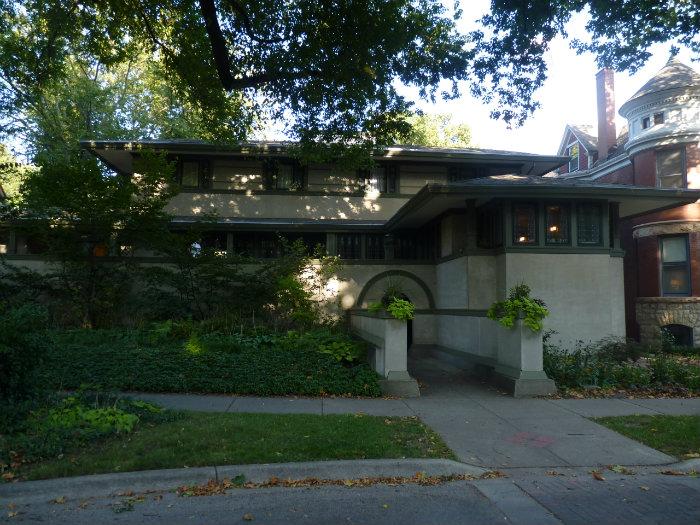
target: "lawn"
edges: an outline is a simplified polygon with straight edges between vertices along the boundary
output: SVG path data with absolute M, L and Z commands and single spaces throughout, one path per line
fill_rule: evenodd
M 63 454 L 61 458 L 25 466 L 19 474 L 27 479 L 39 479 L 90 474 L 215 465 L 373 458 L 453 458 L 453 454 L 438 435 L 415 418 L 354 415 L 209 414 L 204 413 L 183 412 L 173 414 L 169 421 L 139 425 L 132 433 L 114 436 L 71 453 Z
M 692 457 L 700 457 L 700 416 L 673 416 L 661 415 L 657 416 L 641 415 L 635 416 L 627 416 L 596 418 L 597 422 L 628 437 L 632 438 L 660 451 L 680 459 L 686 459 Z

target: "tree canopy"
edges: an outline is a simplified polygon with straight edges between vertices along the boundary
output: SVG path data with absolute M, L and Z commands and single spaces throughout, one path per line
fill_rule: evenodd
M 444 148 L 462 148 L 471 147 L 471 129 L 469 125 L 456 121 L 451 114 L 443 113 L 425 113 L 423 114 L 415 114 L 407 117 L 407 121 L 411 127 L 409 131 L 396 137 L 395 141 L 402 144 Z
M 474 79 L 472 90 L 474 95 L 498 104 L 492 116 L 506 120 L 521 122 L 539 105 L 534 99 L 534 93 L 546 80 L 547 68 L 544 55 L 557 36 L 568 38 L 566 27 L 576 13 L 587 13 L 589 17 L 585 27 L 589 37 L 586 41 L 574 39 L 571 44 L 578 53 L 591 52 L 596 56 L 599 66 L 634 73 L 652 56 L 649 50 L 653 44 L 672 42 L 674 52 L 683 45 L 697 55 L 700 51 L 700 11 L 698 2 L 661 2 L 650 0 L 528 0 L 492 0 L 490 13 L 481 19 L 481 28 L 469 34 L 475 53 L 473 65 Z
M 407 124 L 400 118 L 410 106 L 395 90 L 395 80 L 417 87 L 423 97 L 437 96 L 441 79 L 452 82 L 442 95 L 456 96 L 457 81 L 467 78 L 470 54 L 465 37 L 457 32 L 452 14 L 437 0 L 353 0 L 309 2 L 305 0 L 27 0 L 0 0 L 3 15 L 0 19 L 0 110 L 4 116 L 32 102 L 36 90 L 64 80 L 74 66 L 74 56 L 91 65 L 110 68 L 144 54 L 159 64 L 174 93 L 181 95 L 219 139 L 240 139 L 246 135 L 251 121 L 264 114 L 286 122 L 286 132 L 295 138 L 308 141 L 343 142 L 380 141 Z M 232 103 L 235 108 L 235 119 L 229 118 Z

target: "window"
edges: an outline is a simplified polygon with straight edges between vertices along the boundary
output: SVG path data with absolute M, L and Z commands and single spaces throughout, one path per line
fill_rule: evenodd
M 305 167 L 295 162 L 283 162 L 275 160 L 269 160 L 264 165 L 264 170 L 265 188 L 275 190 L 288 190 L 292 191 L 304 189 L 305 173 Z
M 583 203 L 578 205 L 577 210 L 577 241 L 579 245 L 600 245 L 602 242 L 602 208 L 600 204 L 592 203 Z
M 537 206 L 534 204 L 513 204 L 513 244 L 518 245 L 530 245 L 537 244 Z
M 205 189 L 210 187 L 210 178 L 209 163 L 205 160 L 187 159 L 180 162 L 178 178 L 178 182 L 185 188 L 200 188 Z
M 690 280 L 690 269 L 688 253 L 688 239 L 687 235 L 660 237 L 661 279 L 662 295 L 681 296 L 689 296 L 691 291 Z
M 375 165 L 368 174 L 366 184 L 368 191 L 375 191 L 381 194 L 394 194 L 398 192 L 398 166 L 394 165 Z
M 552 204 L 545 207 L 545 222 L 546 226 L 545 237 L 545 243 L 551 245 L 565 245 L 570 244 L 569 217 L 569 206 L 565 204 Z
M 580 150 L 578 142 L 575 142 L 567 147 L 566 155 L 570 157 L 568 168 L 568 172 L 571 173 L 579 170 L 579 165 Z
M 380 260 L 385 258 L 384 239 L 384 234 L 367 234 L 365 237 L 365 253 L 366 259 Z
M 277 234 L 270 232 L 233 232 L 233 252 L 241 255 L 258 258 L 273 258 L 278 256 L 279 252 L 279 244 Z
M 642 129 L 648 129 L 651 125 L 650 117 L 646 117 L 642 118 Z
M 217 254 L 226 254 L 227 248 L 227 232 L 208 232 L 203 234 L 200 243 L 201 249 L 213 250 Z
M 671 149 L 657 150 L 656 155 L 657 181 L 657 185 L 662 188 L 668 188 L 681 189 L 686 187 L 685 157 L 683 149 L 679 148 Z
M 361 241 L 362 237 L 361 234 L 344 233 L 342 234 L 337 234 L 336 238 L 337 252 L 338 256 L 342 259 L 359 259 L 361 256 Z
M 427 228 L 419 230 L 408 230 L 396 233 L 393 240 L 394 248 L 394 258 L 408 260 L 433 260 L 438 250 L 436 240 L 438 236 L 434 228 Z
M 285 233 L 281 235 L 290 243 L 293 243 L 299 241 L 303 244 L 308 255 L 316 255 L 319 249 L 324 255 L 326 251 L 326 234 L 321 232 L 295 232 L 291 233 Z
M 664 124 L 664 113 L 662 112 L 658 112 L 660 113 L 656 113 L 653 115 L 653 119 L 654 125 Z
M 503 242 L 503 227 L 502 214 L 500 208 L 488 208 L 486 209 L 479 209 L 477 217 L 477 247 L 490 249 L 502 246 Z

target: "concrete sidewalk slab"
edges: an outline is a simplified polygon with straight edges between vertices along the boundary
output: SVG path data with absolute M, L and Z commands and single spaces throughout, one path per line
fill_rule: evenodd
M 322 415 L 323 411 L 322 398 L 281 398 L 243 397 L 235 397 L 233 402 L 227 412 L 273 413 L 282 414 L 311 414 Z
M 323 414 L 348 414 L 361 413 L 369 415 L 382 416 L 411 416 L 415 415 L 413 410 L 402 400 L 398 399 L 355 399 L 330 398 L 325 398 L 322 400 L 323 410 Z
M 236 398 L 232 396 L 212 395 L 174 394 L 140 393 L 126 393 L 127 396 L 140 399 L 160 406 L 167 409 L 176 410 L 187 410 L 203 412 L 226 412 L 232 404 Z
M 671 415 L 700 415 L 700 398 L 691 398 L 687 399 L 634 399 L 628 400 L 629 403 L 664 414 Z
M 585 417 L 607 417 L 614 416 L 643 414 L 652 415 L 659 415 L 658 411 L 621 399 L 559 399 L 549 401 L 553 404 Z

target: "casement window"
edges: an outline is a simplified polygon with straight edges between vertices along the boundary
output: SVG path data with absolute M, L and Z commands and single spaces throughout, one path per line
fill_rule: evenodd
M 574 142 L 567 147 L 566 151 L 566 155 L 570 157 L 568 165 L 568 174 L 579 170 L 580 164 L 580 147 L 578 142 Z
M 689 296 L 691 292 L 689 252 L 687 235 L 678 235 L 676 236 L 665 236 L 659 238 L 660 248 L 661 280 L 662 296 Z
M 296 162 L 270 161 L 265 164 L 266 189 L 297 191 L 303 189 L 305 184 L 305 168 Z
M 487 208 L 479 209 L 477 216 L 477 246 L 481 248 L 491 249 L 503 246 L 503 223 L 501 209 L 492 207 Z
M 183 188 L 188 189 L 206 189 L 210 188 L 210 176 L 209 163 L 207 160 L 195 159 L 182 159 L 179 164 L 177 179 Z
M 272 232 L 233 232 L 233 253 L 250 257 L 259 258 L 273 258 L 278 256 L 278 238 L 276 234 Z
M 515 203 L 512 208 L 513 240 L 513 245 L 532 245 L 537 244 L 537 205 L 529 203 Z
M 465 166 L 450 166 L 448 169 L 448 182 L 457 182 L 494 175 L 502 174 L 497 168 L 495 169 L 484 166 L 478 166 L 469 165 Z M 505 168 L 503 173 L 511 173 L 514 171 L 510 168 Z
M 570 207 L 566 204 L 549 204 L 545 206 L 545 244 L 552 245 L 566 245 L 570 244 Z
M 668 188 L 681 189 L 686 187 L 686 177 L 685 154 L 683 148 L 676 148 L 672 149 L 664 149 L 656 151 L 656 160 L 657 186 L 661 188 Z
M 414 231 L 406 231 L 395 234 L 393 242 L 394 246 L 394 258 L 408 260 L 433 260 L 437 251 L 436 238 L 434 231 L 428 230 Z
M 580 203 L 577 207 L 577 241 L 578 245 L 584 245 L 596 246 L 602 244 L 602 221 L 603 217 L 602 206 L 596 203 Z
M 383 234 L 365 234 L 365 259 L 380 260 L 385 258 L 385 240 Z
M 336 239 L 337 255 L 342 259 L 361 259 L 361 249 L 362 235 L 354 233 L 341 233 L 336 235 Z
M 319 250 L 322 254 L 326 254 L 326 233 L 320 232 L 309 232 L 299 233 L 296 232 L 292 233 L 285 233 L 281 234 L 287 241 L 290 245 L 296 242 L 301 242 L 306 250 L 307 254 L 312 255 L 318 254 Z
M 368 191 L 373 192 L 377 192 L 381 194 L 394 194 L 398 193 L 398 166 L 393 164 L 374 165 L 371 170 L 364 170 L 365 185 Z

